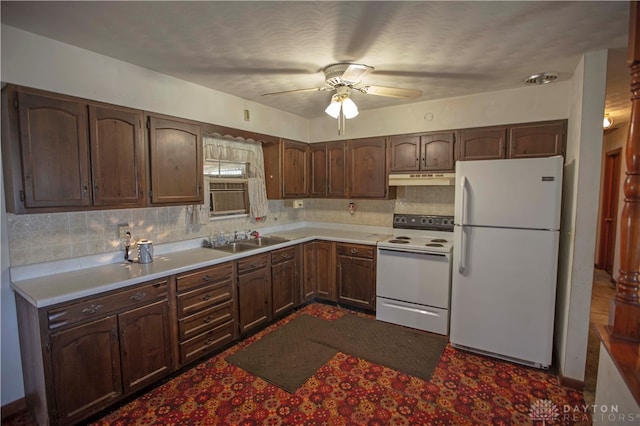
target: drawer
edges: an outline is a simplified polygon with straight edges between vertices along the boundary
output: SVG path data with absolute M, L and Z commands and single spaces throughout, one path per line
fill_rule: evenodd
M 127 309 L 130 307 L 146 303 L 159 298 L 167 297 L 168 288 L 167 279 L 162 279 L 131 288 L 106 295 L 94 297 L 83 301 L 51 309 L 47 313 L 49 329 L 55 329 L 80 321 L 97 318 L 103 316 L 112 312 Z
M 284 249 L 275 250 L 271 252 L 271 261 L 272 265 L 283 262 L 288 260 L 295 259 L 296 251 L 295 245 L 291 247 L 283 248 Z
M 338 243 L 336 246 L 337 255 L 366 258 L 373 259 L 375 251 L 375 246 L 352 244 Z
M 180 294 L 177 297 L 178 317 L 182 318 L 197 312 L 201 310 L 231 299 L 232 297 L 232 292 L 231 280 L 221 282 Z
M 196 270 L 183 274 L 177 275 L 177 293 L 187 291 L 200 286 L 221 281 L 230 280 L 232 276 L 232 263 L 228 262 L 223 264 Z
M 232 299 L 194 314 L 178 320 L 179 336 L 180 341 L 187 340 L 199 334 L 216 327 L 233 319 Z
M 237 260 L 237 268 L 238 274 L 245 273 L 256 269 L 265 268 L 268 264 L 269 253 L 265 253 L 258 255 L 252 256 L 245 258 Z
M 212 330 L 208 331 L 180 344 L 180 361 L 182 365 L 186 364 L 199 358 L 206 354 L 210 353 L 233 340 L 233 320 L 220 325 Z

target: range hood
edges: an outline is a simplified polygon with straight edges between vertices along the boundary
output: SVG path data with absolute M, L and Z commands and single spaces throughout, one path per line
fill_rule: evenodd
M 455 183 L 455 173 L 408 173 L 406 174 L 394 173 L 389 175 L 389 186 L 453 186 Z

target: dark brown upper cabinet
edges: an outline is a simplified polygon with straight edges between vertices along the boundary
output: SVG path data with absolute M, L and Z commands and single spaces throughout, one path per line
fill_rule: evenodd
M 4 157 L 7 210 L 16 213 L 29 213 L 84 210 L 98 207 L 103 208 L 134 207 L 146 205 L 145 155 L 141 111 L 88 101 L 82 99 L 10 85 L 3 90 L 3 131 L 2 140 Z
M 309 149 L 310 166 L 309 171 L 310 176 L 309 181 L 310 186 L 309 195 L 311 197 L 326 197 L 328 185 L 328 169 L 327 164 L 328 160 L 327 147 L 327 142 L 310 144 Z
M 116 205 L 120 206 L 141 207 L 146 205 L 146 195 L 145 154 L 142 121 L 143 115 L 142 111 L 119 108 L 107 108 L 90 104 L 89 109 L 91 166 L 93 182 L 93 200 L 95 206 L 107 206 Z
M 457 160 L 477 160 L 500 159 L 505 158 L 505 151 L 507 136 L 507 127 L 489 127 L 491 128 L 465 129 L 460 131 L 459 155 Z
M 15 182 L 23 185 L 21 198 L 25 208 L 87 206 L 91 205 L 91 193 L 88 144 L 87 135 L 87 113 L 86 104 L 71 100 L 61 99 L 42 94 L 18 92 L 15 99 L 18 112 L 19 136 L 22 170 L 22 182 Z
M 509 159 L 544 157 L 564 154 L 564 147 L 566 136 L 566 120 L 518 124 L 506 126 L 461 130 L 458 156 L 458 160 Z
M 509 139 L 507 149 L 507 158 L 524 158 L 541 157 L 559 155 L 563 155 L 566 130 L 566 121 L 556 121 L 554 122 L 545 122 L 511 126 L 509 128 Z
M 435 171 L 450 171 L 454 170 L 454 147 L 456 139 L 456 132 L 444 132 L 440 133 L 431 133 L 419 135 L 411 135 L 395 136 L 391 137 L 390 142 L 391 163 L 390 170 L 392 172 Z
M 349 171 L 349 189 L 348 196 L 355 198 L 384 198 L 388 197 L 388 171 L 386 157 L 386 141 L 384 137 L 371 138 L 352 140 L 348 141 L 348 149 L 349 157 L 347 170 Z
M 346 167 L 347 147 L 345 141 L 337 141 L 333 142 L 328 142 L 309 144 L 310 162 L 309 174 L 310 190 L 309 195 L 312 197 L 335 198 L 342 198 L 346 197 L 347 191 L 347 174 Z
M 276 142 L 268 142 L 263 145 L 263 150 L 267 198 L 272 199 L 295 198 L 305 197 L 309 194 L 307 181 L 309 173 L 308 170 L 308 144 L 299 142 L 282 139 Z
M 154 115 L 148 116 L 151 188 L 151 204 L 200 204 L 204 203 L 202 152 L 201 126 L 196 122 L 169 117 Z

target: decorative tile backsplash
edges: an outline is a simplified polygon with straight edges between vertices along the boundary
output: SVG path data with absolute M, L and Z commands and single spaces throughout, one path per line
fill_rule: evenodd
M 246 217 L 214 220 L 206 224 L 187 224 L 187 210 L 186 206 L 60 213 L 20 215 L 7 214 L 9 245 L 12 266 L 18 266 L 104 253 L 119 251 L 121 242 L 118 236 L 118 224 L 129 224 L 133 240 L 148 239 L 157 244 L 176 242 L 197 238 L 206 238 L 221 232 L 229 234 L 235 230 L 242 231 L 278 226 L 303 221 L 366 225 L 392 227 L 392 213 L 405 213 L 453 215 L 454 187 L 399 187 L 397 200 L 305 199 L 303 209 L 294 209 L 291 204 L 281 200 L 270 201 L 267 221 L 259 222 Z M 351 201 L 355 204 L 355 213 L 351 215 L 347 207 Z

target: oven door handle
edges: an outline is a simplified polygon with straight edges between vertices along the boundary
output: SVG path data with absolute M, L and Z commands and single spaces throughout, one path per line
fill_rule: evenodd
M 379 252 L 380 251 L 384 251 L 402 253 L 411 253 L 438 257 L 449 258 L 449 254 L 443 253 L 438 253 L 428 252 L 409 250 L 397 249 L 382 247 L 378 247 Z

